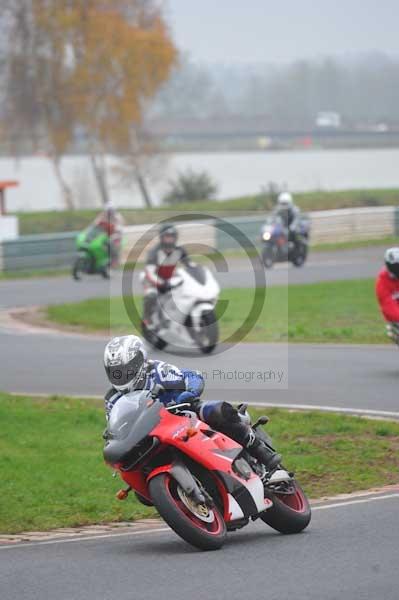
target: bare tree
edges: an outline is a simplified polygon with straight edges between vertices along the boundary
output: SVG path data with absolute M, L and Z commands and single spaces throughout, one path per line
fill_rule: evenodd
M 167 154 L 161 151 L 158 144 L 150 134 L 144 129 L 137 127 L 131 129 L 128 150 L 124 156 L 120 158 L 118 165 L 113 169 L 118 178 L 120 184 L 124 186 L 137 186 L 142 196 L 143 202 L 147 208 L 151 208 L 154 204 L 151 196 L 150 185 L 160 180 L 166 168 L 168 160 Z

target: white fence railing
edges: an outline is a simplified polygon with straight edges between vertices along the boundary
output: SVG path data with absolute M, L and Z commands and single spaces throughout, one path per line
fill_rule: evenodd
M 143 225 L 125 227 L 122 258 L 123 262 L 133 260 L 144 261 L 147 253 L 158 241 L 158 225 L 149 224 Z M 204 222 L 194 221 L 182 223 L 176 225 L 179 235 L 179 244 L 197 249 L 199 253 L 209 253 L 209 251 L 216 248 L 216 242 L 215 229 L 211 221 Z
M 310 213 L 311 225 L 312 225 L 311 236 L 311 244 L 315 244 L 365 240 L 370 239 L 376 239 L 395 235 L 396 231 L 396 211 L 395 207 L 368 207 L 366 208 L 347 209 L 324 211 L 319 211 Z

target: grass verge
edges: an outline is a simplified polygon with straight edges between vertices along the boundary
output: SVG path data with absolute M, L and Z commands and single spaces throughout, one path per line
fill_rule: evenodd
M 0 503 L 0 533 L 12 533 L 135 519 L 154 515 L 154 511 L 139 504 L 132 495 L 126 503 L 115 500 L 115 493 L 121 486 L 120 480 L 111 479 L 111 471 L 103 464 L 101 435 L 104 425 L 103 407 L 95 401 L 52 397 L 37 399 L 0 394 L 0 419 L 8 424 L 3 430 L 0 442 L 2 461 L 2 498 L 7 500 Z M 277 409 L 268 409 L 271 420 L 268 429 L 284 457 L 288 467 L 296 471 L 309 496 L 313 498 L 396 483 L 399 466 L 399 424 L 317 412 L 293 413 Z M 252 410 L 253 416 L 260 415 L 259 411 Z
M 319 191 L 304 193 L 295 194 L 296 203 L 305 211 L 360 207 L 365 206 L 399 205 L 399 189 L 394 189 L 327 191 Z M 20 224 L 20 235 L 43 233 L 53 233 L 65 231 L 77 231 L 86 227 L 97 215 L 99 210 L 76 210 L 70 211 L 25 212 L 18 213 Z M 194 211 L 209 212 L 215 211 L 220 212 L 237 211 L 244 213 L 251 211 L 268 211 L 273 207 L 273 202 L 270 196 L 266 194 L 249 196 L 219 201 L 209 201 L 193 203 L 184 203 L 170 207 L 161 207 L 166 219 L 169 211 L 176 212 Z M 121 210 L 128 225 L 150 223 L 154 221 L 154 214 L 159 221 L 159 209 L 135 209 Z
M 13 271 L 7 272 L 0 272 L 0 281 L 4 280 L 27 279 L 36 278 L 63 277 L 71 274 L 71 269 L 38 269 L 36 270 Z
M 271 287 L 267 291 L 265 303 L 258 318 L 243 341 L 250 342 L 280 342 L 285 341 L 309 343 L 385 343 L 389 342 L 385 334 L 384 325 L 379 313 L 374 291 L 374 279 L 326 282 L 312 284 Z M 117 334 L 132 330 L 132 325 L 126 312 L 122 298 L 90 299 L 84 302 L 50 306 L 46 309 L 49 320 L 63 326 L 74 327 L 86 332 L 103 331 Z M 252 289 L 226 289 L 222 291 L 218 310 L 220 319 L 221 339 L 225 340 L 230 336 L 237 342 L 240 336 L 236 332 L 249 312 L 253 301 L 254 294 Z M 141 298 L 136 298 L 139 311 L 141 311 Z M 222 311 L 224 301 L 227 301 L 227 309 Z
M 381 247 L 385 249 L 391 246 L 399 245 L 399 237 L 392 236 L 388 236 L 383 238 L 353 241 L 318 244 L 311 246 L 310 252 L 321 252 L 336 251 L 366 248 L 371 246 L 376 247 Z

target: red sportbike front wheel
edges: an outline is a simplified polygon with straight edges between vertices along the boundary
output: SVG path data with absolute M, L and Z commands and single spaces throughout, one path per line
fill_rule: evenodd
M 190 544 L 202 550 L 218 550 L 223 544 L 226 537 L 226 526 L 220 511 L 214 506 L 210 508 L 204 504 L 196 504 L 183 490 L 170 474 L 164 472 L 150 480 L 149 489 L 153 503 L 161 516 L 170 527 L 183 539 Z

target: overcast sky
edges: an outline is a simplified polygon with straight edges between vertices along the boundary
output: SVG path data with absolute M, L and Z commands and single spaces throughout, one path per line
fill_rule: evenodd
M 168 11 L 168 17 L 176 42 L 180 49 L 188 51 L 192 59 L 201 62 L 216 62 L 220 63 L 290 61 L 296 58 L 363 52 L 377 50 L 389 53 L 399 54 L 399 0 L 202 0 L 165 0 Z

